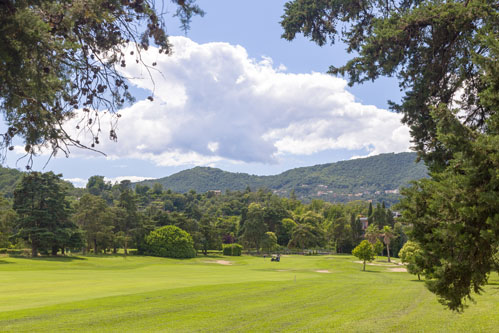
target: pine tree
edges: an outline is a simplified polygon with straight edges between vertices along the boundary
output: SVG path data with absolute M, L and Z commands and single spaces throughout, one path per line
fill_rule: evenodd
M 51 251 L 53 255 L 57 254 L 58 250 L 71 243 L 71 237 L 77 228 L 73 223 L 69 221 L 69 203 L 66 199 L 64 190 L 61 184 L 60 175 L 56 175 L 51 172 L 47 173 L 31 172 L 24 175 L 20 183 L 14 193 L 14 201 L 13 208 L 16 212 L 18 216 L 16 227 L 18 231 L 15 236 L 25 240 L 31 247 L 33 257 L 37 256 L 39 251 L 47 252 Z

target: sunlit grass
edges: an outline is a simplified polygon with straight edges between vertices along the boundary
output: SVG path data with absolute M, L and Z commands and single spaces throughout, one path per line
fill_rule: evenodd
M 102 257 L 50 258 L 25 259 L 17 258 L 0 258 L 0 331 L 67 331 L 71 330 L 94 331 L 271 331 L 449 331 L 494 331 L 499 325 L 499 280 L 495 273 L 484 295 L 476 297 L 478 304 L 471 304 L 464 314 L 456 314 L 444 309 L 414 276 L 399 272 L 390 272 L 388 266 L 367 266 L 367 272 L 360 272 L 361 267 L 352 256 L 329 256 L 319 257 L 285 256 L 280 263 L 257 257 L 202 257 L 186 260 L 179 260 L 134 256 L 108 256 Z M 230 261 L 231 265 L 220 265 L 220 261 Z

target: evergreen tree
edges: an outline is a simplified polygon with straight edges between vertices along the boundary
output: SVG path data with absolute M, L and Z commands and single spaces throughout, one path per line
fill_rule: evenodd
M 39 251 L 47 252 L 50 250 L 54 256 L 59 249 L 71 243 L 71 238 L 77 227 L 69 221 L 69 203 L 65 197 L 65 193 L 61 184 L 60 175 L 56 175 L 51 172 L 46 173 L 32 172 L 24 174 L 20 184 L 19 184 L 14 193 L 14 201 L 13 208 L 16 212 L 18 216 L 16 227 L 17 233 L 15 236 L 24 240 L 31 246 L 33 258 L 37 256 Z
M 85 233 L 86 243 L 86 249 L 93 248 L 94 254 L 97 254 L 99 250 L 105 248 L 105 246 L 109 244 L 112 238 L 113 223 L 113 218 L 109 209 L 104 199 L 91 194 L 85 194 L 78 202 L 75 208 L 75 213 L 73 217 L 75 221 Z
M 137 228 L 139 227 L 139 218 L 137 210 L 136 200 L 136 196 L 129 186 L 130 182 L 128 181 L 122 181 L 120 185 L 121 191 L 119 200 L 118 207 L 122 209 L 121 214 L 119 214 L 116 220 L 116 228 L 120 234 L 120 235 L 124 249 L 125 256 L 128 254 L 128 246 L 132 238 L 134 232 L 137 232 Z
M 499 246 L 499 189 L 497 173 L 499 166 L 499 15 L 497 0 L 405 1 L 374 1 L 370 0 L 350 1 L 337 0 L 323 1 L 293 0 L 285 4 L 285 14 L 281 23 L 285 30 L 283 37 L 291 40 L 300 32 L 320 45 L 340 38 L 356 56 L 340 68 L 330 67 L 331 74 L 347 74 L 351 84 L 377 79 L 381 76 L 396 76 L 405 94 L 400 104 L 390 102 L 391 108 L 403 114 L 402 121 L 410 127 L 412 139 L 419 156 L 425 161 L 431 172 L 431 179 L 418 181 L 409 189 L 402 192 L 405 196 L 401 205 L 406 222 L 414 224 L 413 236 L 420 246 L 426 258 L 424 267 L 429 289 L 438 295 L 442 303 L 454 310 L 463 310 L 465 300 L 487 283 L 489 273 L 496 269 L 494 256 Z
M 10 244 L 11 246 L 10 237 L 13 234 L 17 216 L 14 210 L 13 210 L 10 202 L 2 196 L 2 193 L 0 193 L 0 248 L 7 248 Z
M 372 225 L 374 222 L 373 209 L 372 202 L 369 202 L 369 206 L 367 215 L 368 219 L 368 225 Z
M 1 135 L 0 149 L 11 147 L 14 136 L 24 140 L 26 154 L 35 154 L 38 148 L 43 146 L 53 148 L 53 153 L 60 151 L 69 154 L 68 145 L 93 148 L 99 141 L 99 111 L 105 109 L 114 113 L 126 103 L 133 101 L 124 74 L 119 70 L 127 65 L 127 58 L 123 50 L 130 42 L 134 42 L 133 47 L 137 62 L 142 62 L 141 52 L 148 49 L 151 39 L 163 54 L 172 52 L 165 29 L 164 15 L 155 9 L 153 2 L 141 1 L 89 0 L 79 2 L 52 0 L 27 1 L 4 0 L 0 4 L 0 108 L 8 126 L 6 133 Z M 79 126 L 85 126 L 93 137 L 85 144 L 70 136 L 62 126 L 66 120 L 75 117 L 78 107 L 85 111 Z M 192 1 L 172 0 L 177 6 L 177 15 L 186 30 L 192 15 L 203 15 L 203 11 Z M 110 139 L 117 140 L 114 125 L 109 134 Z M 147 62 L 146 66 L 156 65 Z

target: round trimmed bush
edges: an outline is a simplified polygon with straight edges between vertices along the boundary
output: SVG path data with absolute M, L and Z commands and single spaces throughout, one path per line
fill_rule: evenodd
M 223 244 L 223 253 L 224 255 L 233 256 L 241 256 L 242 251 L 243 247 L 239 244 L 233 243 L 231 244 Z
M 191 258 L 196 256 L 196 252 L 194 248 L 194 243 L 190 234 L 183 230 L 175 226 L 169 225 L 170 226 L 165 226 L 151 232 L 146 238 L 146 242 L 147 254 L 155 256 L 175 258 Z

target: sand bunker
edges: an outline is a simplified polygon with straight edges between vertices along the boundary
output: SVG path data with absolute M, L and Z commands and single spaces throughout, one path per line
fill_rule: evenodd
M 402 267 L 400 268 L 389 268 L 387 269 L 391 272 L 407 272 L 407 269 Z
M 224 260 L 218 260 L 216 261 L 204 261 L 204 263 L 211 263 L 215 264 L 228 265 L 232 265 L 232 262 Z
M 330 271 L 326 270 L 317 270 L 314 272 L 323 273 L 332 273 Z

